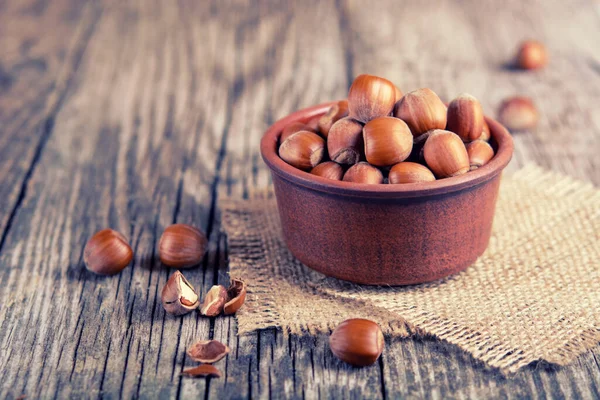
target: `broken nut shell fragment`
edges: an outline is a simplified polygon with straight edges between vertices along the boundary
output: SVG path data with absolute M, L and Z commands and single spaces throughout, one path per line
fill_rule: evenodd
M 227 291 L 224 286 L 220 285 L 213 285 L 206 295 L 204 301 L 200 310 L 202 315 L 211 317 L 218 316 L 223 311 L 223 307 L 227 300 Z
M 224 314 L 229 315 L 233 314 L 239 310 L 244 303 L 246 298 L 246 287 L 245 283 L 241 280 L 237 279 L 232 279 L 231 284 L 227 291 L 227 301 L 224 306 Z
M 193 377 L 214 377 L 218 378 L 222 375 L 220 370 L 213 366 L 209 364 L 203 364 L 201 365 L 187 369 L 182 371 L 182 375 Z
M 213 363 L 219 361 L 231 351 L 228 346 L 216 340 L 202 340 L 193 344 L 187 351 L 187 353 L 192 360 L 204 363 Z
M 161 295 L 162 304 L 166 312 L 175 315 L 183 315 L 197 308 L 199 304 L 199 297 L 192 285 L 187 280 L 180 271 L 175 271 L 171 276 L 163 288 Z

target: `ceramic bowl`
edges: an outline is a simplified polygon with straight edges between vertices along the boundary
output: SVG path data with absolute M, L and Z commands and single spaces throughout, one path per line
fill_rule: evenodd
M 502 171 L 511 159 L 513 151 L 513 141 L 506 129 L 496 121 L 486 117 L 496 153 L 493 159 L 483 167 L 462 175 L 430 182 L 395 185 L 386 184 L 374 185 L 335 181 L 312 175 L 289 165 L 278 156 L 278 140 L 283 128 L 292 122 L 308 120 L 325 112 L 334 103 L 327 103 L 301 110 L 280 119 L 267 130 L 261 141 L 261 155 L 271 171 L 284 238 L 291 253 L 307 266 L 329 276 L 357 283 L 379 285 L 403 285 L 421 283 L 436 280 L 465 269 L 484 252 L 489 242 Z

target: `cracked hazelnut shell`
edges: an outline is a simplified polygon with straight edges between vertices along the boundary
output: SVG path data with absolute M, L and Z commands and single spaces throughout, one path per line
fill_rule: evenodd
M 283 143 L 288 137 L 297 132 L 302 131 L 308 131 L 315 132 L 316 134 L 317 131 L 313 129 L 308 125 L 304 123 L 300 122 L 293 122 L 285 127 L 282 131 L 282 133 L 280 137 L 280 143 Z
M 223 307 L 223 311 L 225 315 L 229 315 L 233 314 L 238 311 L 245 302 L 246 298 L 246 284 L 242 280 L 236 279 L 232 279 L 230 286 L 227 290 L 227 300 Z
M 541 68 L 547 65 L 548 59 L 546 48 L 541 42 L 533 40 L 527 40 L 521 44 L 518 50 L 516 58 L 516 64 L 520 69 L 532 70 Z
M 199 307 L 199 298 L 197 293 L 192 285 L 187 280 L 180 271 L 175 271 L 171 276 L 163 288 L 161 295 L 161 301 L 166 312 L 175 315 L 183 315 L 192 311 Z
M 205 297 L 200 310 L 202 315 L 211 317 L 218 316 L 223 310 L 224 305 L 227 300 L 227 291 L 224 286 L 220 285 L 214 285 L 208 292 Z

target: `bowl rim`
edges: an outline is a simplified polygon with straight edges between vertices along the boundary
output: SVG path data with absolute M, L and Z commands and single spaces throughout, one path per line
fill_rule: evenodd
M 278 156 L 278 143 L 280 134 L 284 127 L 293 122 L 300 121 L 306 121 L 327 111 L 337 101 L 333 101 L 302 109 L 288 115 L 278 120 L 268 128 L 261 139 L 260 150 L 263 159 L 273 173 L 286 180 L 310 189 L 331 194 L 336 194 L 355 197 L 390 198 L 409 198 L 445 194 L 465 189 L 490 180 L 501 173 L 511 159 L 514 148 L 513 140 L 506 128 L 492 118 L 484 117 L 490 128 L 491 137 L 496 141 L 498 149 L 492 160 L 482 167 L 461 175 L 429 182 L 425 182 L 402 184 L 369 184 L 330 180 L 293 167 Z

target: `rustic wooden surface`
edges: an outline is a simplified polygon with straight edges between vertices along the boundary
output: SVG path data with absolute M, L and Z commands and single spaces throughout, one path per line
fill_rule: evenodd
M 286 337 L 273 329 L 237 337 L 235 318 L 170 317 L 163 312 L 158 295 L 170 272 L 156 260 L 154 249 L 164 227 L 176 221 L 198 224 L 210 235 L 210 250 L 201 267 L 185 274 L 202 291 L 228 279 L 226 238 L 220 233 L 216 198 L 226 195 L 243 196 L 250 188 L 268 185 L 269 175 L 258 154 L 258 143 L 263 130 L 276 119 L 300 107 L 343 97 L 353 76 L 364 71 L 387 76 L 406 91 L 428 85 L 447 100 L 464 91 L 477 95 L 490 115 L 505 96 L 516 94 L 532 95 L 543 114 L 537 131 L 515 135 L 516 152 L 509 169 L 513 171 L 529 161 L 600 185 L 600 9 L 594 0 L 570 2 L 553 1 L 453 2 L 376 2 L 376 6 L 354 1 L 258 2 L 185 1 L 85 2 L 73 0 L 0 1 L 0 311 L 0 398 L 121 398 L 322 398 L 446 398 L 502 397 L 507 398 L 600 398 L 600 350 L 589 351 L 568 367 L 561 368 L 537 363 L 509 378 L 489 369 L 454 347 L 431 339 L 388 339 L 385 354 L 374 367 L 353 369 L 332 358 L 325 336 Z M 130 236 L 136 255 L 133 265 L 116 277 L 97 277 L 85 271 L 81 260 L 84 243 L 93 232 L 108 225 Z M 215 365 L 224 371 L 222 379 L 190 379 L 179 376 L 182 369 L 193 364 L 184 353 L 188 345 L 198 338 L 217 338 L 233 348 L 229 356 Z M 506 66 L 518 41 L 531 36 L 546 42 L 552 55 L 549 67 L 538 73 L 515 72 Z

